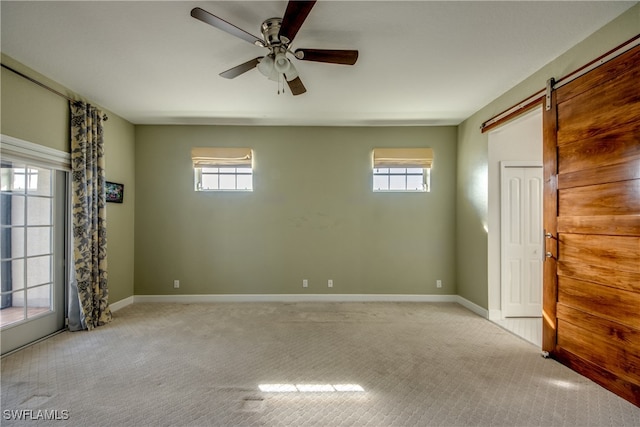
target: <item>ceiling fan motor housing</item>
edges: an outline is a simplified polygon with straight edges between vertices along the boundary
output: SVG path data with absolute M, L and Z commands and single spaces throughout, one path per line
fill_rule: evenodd
M 283 44 L 279 36 L 282 20 L 281 18 L 269 18 L 262 23 L 261 27 L 261 31 L 268 47 Z

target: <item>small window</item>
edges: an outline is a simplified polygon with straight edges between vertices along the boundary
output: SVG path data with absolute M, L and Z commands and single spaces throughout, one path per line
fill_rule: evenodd
M 431 148 L 383 148 L 374 150 L 373 187 L 373 191 L 378 192 L 430 192 L 430 174 L 433 158 L 433 154 Z
M 430 183 L 430 168 L 374 168 L 373 179 L 374 179 L 373 186 L 374 191 L 411 191 L 426 192 L 430 191 L 429 185 Z
M 206 167 L 195 168 L 196 186 L 196 191 L 213 191 L 228 190 L 249 191 L 253 191 L 252 171 L 251 167 L 224 167 L 220 168 Z
M 253 191 L 252 154 L 251 149 L 242 148 L 198 147 L 192 149 L 192 158 L 194 169 L 195 191 Z

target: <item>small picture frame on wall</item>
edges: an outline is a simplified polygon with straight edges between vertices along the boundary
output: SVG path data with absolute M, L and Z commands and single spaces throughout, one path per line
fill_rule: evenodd
M 123 203 L 124 184 L 115 183 L 111 182 L 106 182 L 106 202 L 119 203 Z

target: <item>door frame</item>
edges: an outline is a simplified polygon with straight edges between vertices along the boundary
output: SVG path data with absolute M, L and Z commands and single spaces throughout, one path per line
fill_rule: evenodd
M 38 334 L 28 336 L 28 340 L 16 345 L 13 339 L 5 346 L 4 344 L 1 352 L 3 357 L 25 347 L 65 330 L 68 308 L 70 260 L 73 255 L 72 248 L 71 203 L 71 154 L 6 135 L 0 133 L 0 154 L 7 159 L 25 162 L 34 166 L 39 166 L 55 171 L 57 176 L 59 172 L 64 172 L 64 183 L 55 185 L 65 188 L 61 203 L 64 207 L 64 212 L 59 212 L 62 216 L 57 219 L 63 227 L 61 233 L 56 231 L 56 235 L 64 240 L 60 246 L 62 252 L 54 256 L 54 262 L 62 264 L 59 278 L 61 281 L 60 288 L 52 290 L 53 304 L 54 310 L 46 315 L 37 317 L 32 320 L 37 321 L 44 317 L 56 316 L 57 330 L 53 331 L 49 327 L 45 329 L 38 327 L 34 331 Z M 14 326 L 8 326 L 7 331 L 31 322 L 28 320 Z
M 488 163 L 486 175 L 486 182 L 488 198 L 487 202 L 488 208 L 484 226 L 487 233 L 487 272 L 488 294 L 488 318 L 493 321 L 503 320 L 502 311 L 500 276 L 500 233 L 500 161 L 537 161 L 542 162 L 542 122 L 543 108 L 541 104 L 521 114 L 509 121 L 487 132 L 488 144 Z
M 540 169 L 542 179 L 543 177 L 543 161 L 524 161 L 500 161 L 500 228 L 500 284 L 501 306 L 501 320 L 506 318 L 505 310 L 506 302 L 505 281 L 503 276 L 505 256 L 505 233 L 503 233 L 504 222 L 505 202 L 503 195 L 503 189 L 505 170 L 509 168 L 525 168 Z M 540 284 L 541 294 L 540 292 L 541 306 L 540 317 L 542 317 L 542 290 L 543 286 L 542 277 L 542 271 L 541 269 Z M 541 252 L 541 260 L 544 248 L 542 239 L 543 233 L 542 222 L 539 232 L 540 232 L 541 240 L 540 248 Z M 540 206 L 540 216 L 542 220 L 543 208 L 543 203 Z M 541 182 L 540 191 L 542 196 L 543 188 L 543 182 Z M 521 316 L 525 318 L 530 316 Z

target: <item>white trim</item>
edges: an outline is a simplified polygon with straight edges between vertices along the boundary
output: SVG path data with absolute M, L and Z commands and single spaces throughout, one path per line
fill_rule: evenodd
M 112 312 L 118 311 L 119 310 L 129 305 L 133 304 L 135 299 L 133 295 L 129 297 L 125 298 L 114 303 L 110 303 L 109 306 Z
M 489 311 L 478 305 L 468 300 L 461 296 L 456 295 L 455 302 L 456 302 L 469 310 L 482 317 L 488 319 L 489 317 Z
M 503 165 L 519 167 L 524 166 L 522 162 L 538 162 L 542 166 L 542 119 L 543 105 L 522 114 L 488 132 L 489 156 L 488 179 L 488 189 L 487 242 L 487 258 L 488 310 L 502 311 L 501 266 L 501 177 L 504 170 Z
M 459 302 L 457 295 L 418 295 L 396 294 L 223 294 L 193 294 L 189 295 L 134 295 L 134 303 L 207 303 L 230 302 Z
M 7 337 L 8 347 L 27 341 L 27 346 L 60 332 L 57 328 L 65 324 L 68 296 L 68 275 L 69 261 L 68 242 L 71 242 L 72 228 L 68 226 L 67 215 L 69 215 L 71 196 L 67 185 L 70 168 L 70 154 L 61 151 L 6 135 L 0 133 L 0 156 L 2 160 L 7 159 L 31 166 L 45 168 L 53 172 L 50 177 L 52 186 L 50 196 L 52 201 L 51 210 L 53 231 L 52 238 L 52 253 L 56 262 L 51 271 L 53 280 L 51 307 L 52 311 L 33 319 L 19 322 L 15 326 L 11 325 L 2 331 L 12 330 Z M 59 244 L 64 241 L 64 253 L 60 253 Z M 58 260 L 64 260 L 63 266 L 59 265 Z M 63 276 L 62 280 L 58 280 L 60 272 Z M 54 331 L 49 334 L 42 336 L 48 331 Z M 58 179 L 59 175 L 63 175 L 64 179 Z M 23 344 L 17 348 L 24 348 Z M 63 192 L 58 191 L 65 187 Z M 64 269 L 62 273 L 58 268 Z M 36 340 L 28 343 L 32 339 Z
M 71 165 L 71 157 L 70 153 L 65 152 L 6 135 L 0 133 L 0 151 L 3 156 L 10 155 L 17 156 L 26 160 L 31 160 L 44 166 L 51 167 L 64 170 L 69 172 Z
M 502 311 L 497 309 L 492 309 L 488 311 L 489 315 L 488 319 L 494 321 L 501 320 L 503 319 L 502 315 Z

